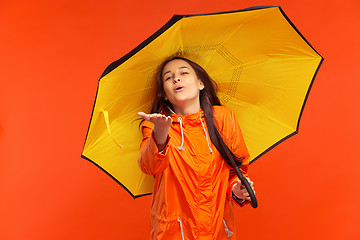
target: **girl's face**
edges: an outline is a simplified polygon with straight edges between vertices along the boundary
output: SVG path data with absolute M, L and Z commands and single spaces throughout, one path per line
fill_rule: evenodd
M 202 80 L 198 79 L 194 70 L 186 61 L 179 59 L 175 59 L 166 64 L 162 72 L 163 85 L 166 97 L 173 105 L 177 113 L 177 109 L 182 108 L 187 108 L 191 106 L 195 108 L 198 107 L 200 111 L 200 102 L 199 98 L 200 92 L 204 87 Z

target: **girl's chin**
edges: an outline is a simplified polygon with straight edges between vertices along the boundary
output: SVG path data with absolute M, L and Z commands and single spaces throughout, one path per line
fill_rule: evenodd
M 174 101 L 170 101 L 172 104 L 174 108 L 175 112 L 183 112 L 183 111 L 187 112 L 188 110 L 193 111 L 198 108 L 200 109 L 200 102 L 198 99 L 192 100 L 194 99 L 188 100 L 190 99 L 184 99 L 182 100 L 178 99 Z
M 195 96 L 195 97 L 177 96 L 175 96 L 170 102 L 174 105 L 185 105 L 183 104 L 188 105 L 190 102 L 190 104 L 200 102 L 200 101 L 199 97 Z

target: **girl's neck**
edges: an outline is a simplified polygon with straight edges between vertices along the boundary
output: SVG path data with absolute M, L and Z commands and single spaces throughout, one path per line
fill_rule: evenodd
M 182 107 L 176 106 L 174 104 L 174 109 L 176 114 L 182 116 L 191 114 L 199 112 L 201 110 L 200 103 L 198 104 L 193 104 L 189 106 L 180 106 Z

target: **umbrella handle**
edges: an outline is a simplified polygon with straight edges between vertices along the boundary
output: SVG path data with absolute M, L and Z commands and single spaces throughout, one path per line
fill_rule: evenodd
M 234 168 L 237 175 L 241 182 L 245 187 L 247 191 L 248 192 L 251 199 L 250 201 L 250 205 L 254 208 L 257 208 L 258 205 L 256 197 L 254 192 L 248 181 L 242 174 L 238 166 L 237 166 Z
M 235 162 L 227 146 L 222 141 L 222 144 L 229 159 L 239 179 L 245 187 L 246 188 L 251 200 L 250 199 L 250 204 L 253 208 L 257 208 L 258 205 L 256 197 L 254 192 L 252 188 L 247 180 L 243 175 L 240 170 L 238 165 Z

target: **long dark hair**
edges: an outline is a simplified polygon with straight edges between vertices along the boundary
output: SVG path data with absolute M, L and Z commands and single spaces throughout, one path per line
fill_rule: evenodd
M 208 74 L 201 66 L 194 62 L 188 59 L 181 57 L 171 57 L 163 62 L 159 67 L 156 74 L 156 93 L 154 101 L 152 106 L 151 113 L 161 113 L 171 117 L 171 111 L 170 109 L 174 110 L 173 106 L 169 100 L 165 100 L 165 94 L 163 86 L 163 80 L 162 76 L 165 65 L 173 60 L 178 59 L 185 61 L 193 68 L 196 74 L 197 78 L 201 79 L 201 80 L 204 85 L 204 89 L 200 91 L 200 106 L 204 113 L 206 121 L 208 128 L 209 135 L 212 142 L 219 152 L 223 159 L 227 162 L 229 166 L 233 167 L 230 161 L 228 154 L 233 158 L 238 166 L 242 166 L 241 165 L 243 158 L 235 155 L 228 147 L 225 143 L 218 130 L 214 123 L 213 109 L 212 106 L 217 105 L 221 105 L 219 98 L 217 96 L 217 85 Z

